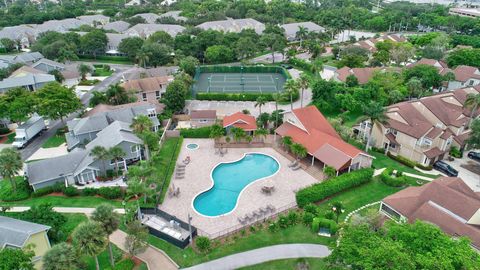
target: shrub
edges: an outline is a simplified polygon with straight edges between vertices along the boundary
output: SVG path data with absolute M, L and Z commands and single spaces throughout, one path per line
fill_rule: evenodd
M 312 64 L 309 63 L 302 59 L 297 58 L 293 57 L 291 57 L 290 59 L 289 57 L 288 63 L 296 66 L 305 70 L 312 71 Z
M 82 191 L 82 196 L 93 196 L 97 195 L 97 192 L 98 190 L 94 188 L 84 188 Z
M 135 264 L 133 260 L 127 258 L 120 261 L 115 264 L 115 270 L 130 270 L 135 268 Z
M 290 225 L 294 225 L 298 223 L 298 221 L 299 217 L 297 212 L 293 211 L 289 211 L 288 215 L 287 213 L 287 218 L 289 222 Z
M 408 167 L 413 168 L 417 165 L 417 163 L 404 157 L 399 155 L 395 156 L 388 152 L 387 155 L 389 157 L 394 160 L 395 160 L 404 165 Z
M 69 186 L 65 188 L 64 191 L 63 191 L 66 196 L 71 197 L 79 195 L 80 191 L 79 193 L 78 189 L 72 186 Z
M 211 126 L 207 126 L 205 127 L 195 128 L 185 129 L 181 129 L 180 132 L 180 136 L 184 137 L 185 138 L 209 138 L 211 130 Z
M 64 192 L 62 191 L 66 188 L 65 187 L 63 182 L 59 182 L 55 184 L 54 185 L 38 189 L 34 192 L 32 194 L 33 197 L 40 197 L 51 193 L 58 192 Z
M 7 128 L 3 127 L 1 128 L 0 129 L 0 135 L 4 135 L 10 133 L 10 130 Z
M 315 205 L 311 203 L 307 204 L 304 208 L 304 211 L 312 214 L 315 216 L 318 214 L 318 207 Z
M 109 178 L 113 178 L 114 174 L 114 170 L 108 169 L 110 170 L 106 170 L 106 177 Z
M 393 169 L 389 168 L 390 169 L 386 169 L 380 174 L 380 178 L 386 185 L 394 187 L 400 187 L 405 185 L 406 181 L 401 172 L 397 173 L 397 175 L 395 176 L 391 175 L 393 174 Z
M 451 156 L 456 158 L 460 158 L 462 157 L 462 153 L 457 147 L 453 146 L 450 148 L 450 152 L 449 152 Z
M 278 226 L 277 222 L 273 222 L 269 224 L 268 228 L 271 233 L 272 231 L 272 233 L 277 231 L 279 226 Z
M 205 252 L 209 250 L 211 246 L 211 242 L 209 238 L 204 236 L 200 236 L 196 238 L 195 242 L 197 247 L 201 252 Z
M 278 222 L 278 226 L 283 229 L 287 228 L 289 225 L 289 221 L 287 217 L 283 215 L 279 217 Z
M 98 194 L 103 197 L 107 199 L 118 199 L 122 197 L 123 193 L 121 188 L 119 187 L 102 187 L 98 189 Z
M 338 226 L 335 221 L 329 219 L 321 218 L 317 218 L 314 218 L 312 224 L 312 229 L 315 233 L 319 231 L 320 228 L 327 228 L 330 232 L 331 235 L 335 235 L 336 234 L 338 230 Z
M 309 203 L 317 202 L 335 194 L 350 188 L 355 187 L 368 182 L 371 181 L 373 174 L 373 169 L 363 169 L 352 172 L 344 174 L 321 183 L 315 184 L 309 187 L 299 190 L 296 194 L 296 200 L 298 205 L 303 208 L 305 206 Z
M 0 186 L 0 200 L 3 201 L 7 202 L 12 201 L 17 201 L 24 200 L 29 198 L 31 194 L 31 189 L 27 181 L 22 177 L 16 177 L 15 180 L 17 185 L 16 186 L 16 192 L 14 193 L 11 186 L 10 181 L 9 181 L 5 179 L 3 180 Z
M 303 216 L 303 223 L 308 226 L 309 225 L 311 225 L 313 220 L 315 216 L 311 213 L 307 212 L 305 212 Z
M 434 168 L 430 165 L 426 166 L 425 166 L 421 164 L 420 165 L 419 163 L 415 166 L 423 170 L 430 171 Z
M 229 101 L 256 101 L 260 96 L 264 97 L 267 101 L 274 101 L 273 95 L 272 94 L 250 93 L 211 93 L 200 92 L 196 94 L 196 99 L 201 100 L 208 100 Z M 241 91 L 241 89 L 238 90 Z

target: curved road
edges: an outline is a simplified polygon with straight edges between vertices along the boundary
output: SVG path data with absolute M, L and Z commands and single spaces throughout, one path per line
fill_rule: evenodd
M 257 249 L 231 255 L 225 257 L 184 269 L 185 270 L 231 270 L 275 260 L 297 258 L 323 258 L 329 256 L 331 252 L 327 246 L 314 244 L 285 244 L 283 245 L 276 245 Z

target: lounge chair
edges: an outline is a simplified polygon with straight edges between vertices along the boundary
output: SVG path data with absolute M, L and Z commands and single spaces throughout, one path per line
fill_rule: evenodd
M 238 220 L 243 226 L 246 222 L 246 219 L 241 217 L 238 217 L 237 221 Z
M 263 215 L 257 210 L 256 210 L 252 212 L 252 215 L 257 217 L 261 217 Z
M 261 207 L 257 210 L 261 213 L 264 214 L 268 213 L 268 209 L 265 207 Z
M 187 166 L 184 164 L 177 164 L 177 168 L 184 168 Z
M 246 220 L 244 221 L 249 221 L 253 220 L 253 216 L 250 214 L 246 214 L 244 218 Z
M 175 179 L 184 179 L 184 176 L 182 175 L 176 175 Z
M 300 164 L 298 164 L 290 169 L 294 170 L 293 171 L 299 170 L 301 168 Z
M 275 206 L 271 205 L 273 204 L 269 204 L 267 205 L 267 209 L 269 209 L 272 213 L 276 210 Z

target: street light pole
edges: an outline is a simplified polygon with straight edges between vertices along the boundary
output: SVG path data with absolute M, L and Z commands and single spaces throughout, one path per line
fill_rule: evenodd
M 192 232 L 191 224 L 192 216 L 191 218 L 190 213 L 188 213 L 188 217 L 189 233 L 189 243 L 192 243 L 193 239 Z

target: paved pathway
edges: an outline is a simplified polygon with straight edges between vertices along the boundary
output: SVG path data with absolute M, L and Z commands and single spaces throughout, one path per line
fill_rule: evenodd
M 136 255 L 136 256 L 147 264 L 148 268 L 152 270 L 176 270 L 180 267 L 162 251 L 150 245 L 146 249 L 143 253 Z M 110 241 L 125 252 L 128 252 L 125 248 L 125 243 L 127 234 L 119 229 L 110 235 Z
M 323 258 L 329 256 L 331 252 L 326 246 L 313 244 L 287 244 L 283 245 L 276 245 L 257 249 L 235 254 L 184 269 L 187 270 L 229 270 L 258 264 L 269 261 L 283 259 L 312 257 L 319 258 Z

